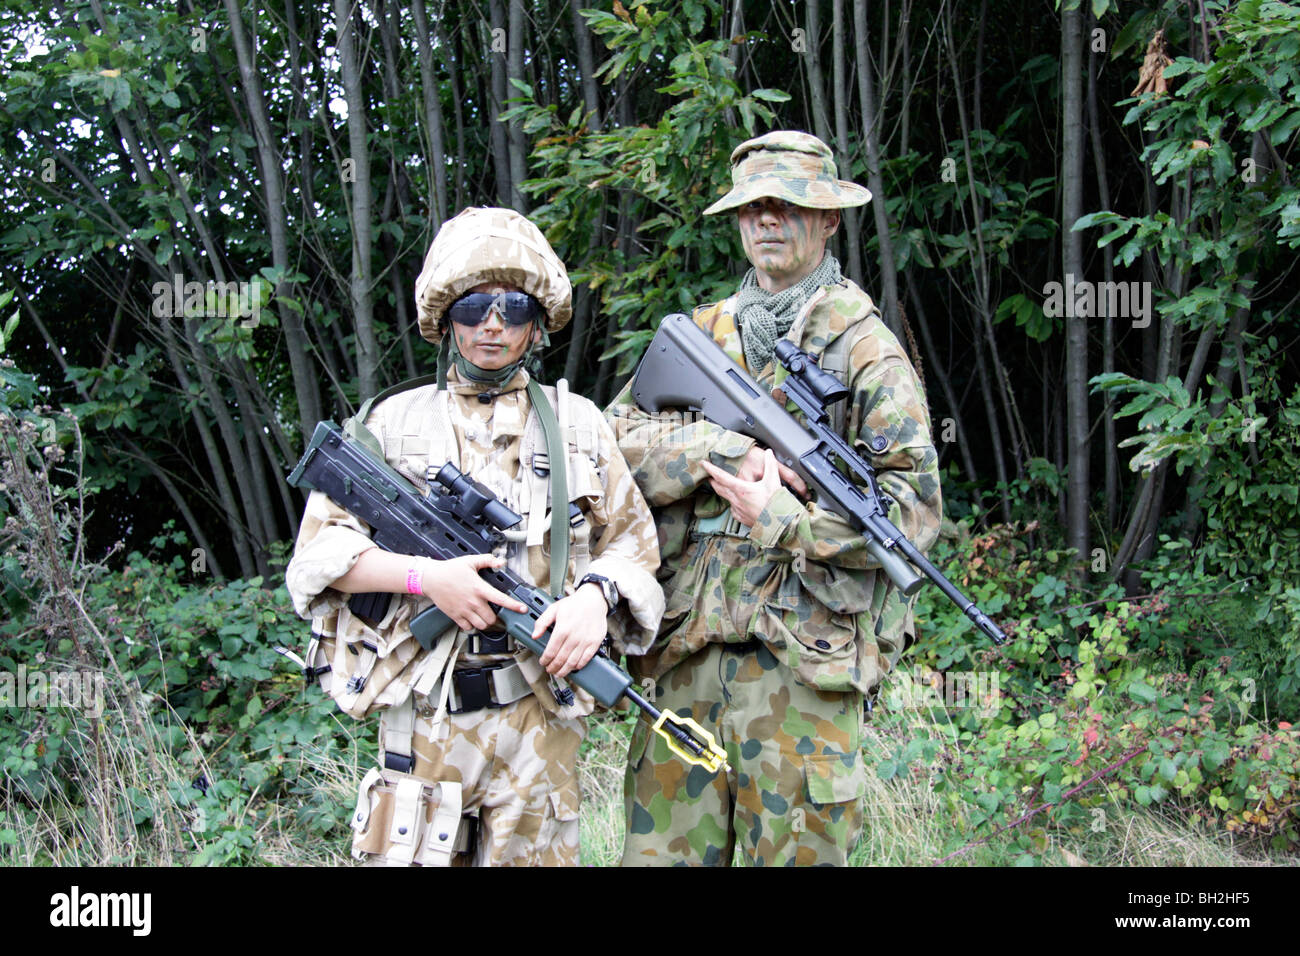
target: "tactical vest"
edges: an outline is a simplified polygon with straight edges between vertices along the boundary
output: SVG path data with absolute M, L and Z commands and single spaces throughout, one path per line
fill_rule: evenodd
M 381 618 L 368 621 L 355 615 L 347 606 L 313 621 L 313 633 L 306 655 L 306 670 L 345 712 L 358 717 L 406 703 L 412 691 L 445 701 L 450 690 L 440 682 L 469 636 L 445 637 L 430 651 L 424 652 L 409 632 L 409 619 L 428 602 L 414 596 L 394 594 Z M 390 462 L 420 489 L 427 487 L 426 468 L 449 460 L 460 465 L 460 454 L 449 405 L 449 393 L 422 385 L 423 379 L 406 388 L 384 392 L 384 439 Z M 552 525 L 550 460 L 535 404 L 530 410 L 520 445 L 518 478 L 509 489 L 495 489 L 505 503 L 525 518 L 520 525 L 505 532 L 507 565 L 530 581 L 528 548 L 548 549 Z M 562 379 L 556 387 L 540 386 L 556 416 L 567 453 L 567 496 L 570 501 L 603 495 L 597 468 L 599 410 L 586 400 L 574 400 Z M 591 524 L 581 512 L 571 518 L 569 507 L 560 512 L 568 533 L 568 562 L 574 581 L 581 578 L 590 562 Z M 496 691 L 518 698 L 546 676 L 533 657 L 520 664 L 522 673 L 498 677 Z M 344 430 L 382 454 L 378 439 L 353 418 Z M 567 708 L 555 707 L 560 716 L 571 716 Z M 564 586 L 562 581 L 552 584 L 553 594 Z

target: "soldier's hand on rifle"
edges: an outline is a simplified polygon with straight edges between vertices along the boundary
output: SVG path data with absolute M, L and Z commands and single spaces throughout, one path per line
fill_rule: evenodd
M 761 479 L 765 466 L 765 448 L 755 444 L 747 453 L 738 470 L 737 478 L 755 483 Z M 799 497 L 806 499 L 808 495 L 806 484 L 795 471 L 778 461 L 777 468 L 781 480 Z
M 731 475 L 707 461 L 701 462 L 710 476 L 710 482 L 716 494 L 730 504 L 733 515 L 741 524 L 752 527 L 773 496 L 781 488 L 781 478 L 777 461 L 770 450 L 762 450 L 764 467 L 757 481 L 751 481 Z
M 527 609 L 520 602 L 494 588 L 478 575 L 481 569 L 501 567 L 506 559 L 489 554 L 472 554 L 448 560 L 428 560 L 423 567 L 423 591 L 460 629 L 468 631 L 485 630 L 497 621 L 494 605 L 524 613 Z
M 608 607 L 599 587 L 592 584 L 580 586 L 575 593 L 553 603 L 539 616 L 532 635 L 537 640 L 553 625 L 553 632 L 539 661 L 551 675 L 563 677 L 587 664 L 595 654 L 606 636 Z

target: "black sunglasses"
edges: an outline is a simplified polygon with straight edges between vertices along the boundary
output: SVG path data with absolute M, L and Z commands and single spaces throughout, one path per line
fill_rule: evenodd
M 463 326 L 477 326 L 485 321 L 490 309 L 496 309 L 502 317 L 505 324 L 511 326 L 523 326 L 542 317 L 546 311 L 536 298 L 524 292 L 486 293 L 468 293 L 451 304 L 447 311 L 449 320 Z

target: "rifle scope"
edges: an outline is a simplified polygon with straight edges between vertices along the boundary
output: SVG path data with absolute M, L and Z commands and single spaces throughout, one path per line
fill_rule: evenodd
M 791 375 L 797 376 L 809 387 L 821 404 L 829 405 L 844 399 L 849 395 L 849 388 L 837 378 L 824 370 L 803 350 L 787 339 L 782 339 L 775 345 L 775 353 L 778 359 Z
M 441 467 L 434 479 L 444 490 L 456 499 L 451 509 L 457 516 L 468 522 L 477 524 L 486 521 L 494 528 L 503 531 L 520 523 L 522 517 L 496 498 L 492 491 L 477 481 L 461 473 L 455 466 L 448 462 Z

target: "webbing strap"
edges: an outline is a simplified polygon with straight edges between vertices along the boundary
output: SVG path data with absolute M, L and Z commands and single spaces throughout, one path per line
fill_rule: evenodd
M 496 703 L 503 705 L 516 701 L 532 693 L 532 689 L 516 662 L 491 672 L 490 677 L 492 684 Z
M 849 364 L 848 356 L 851 339 L 848 329 L 837 337 L 823 352 L 818 363 L 823 370 L 832 374 L 845 385 L 851 384 L 845 379 Z M 832 408 L 830 414 L 832 431 L 843 437 L 850 398 L 836 403 Z
M 546 443 L 551 485 L 550 590 L 552 596 L 558 598 L 562 595 L 568 563 L 569 549 L 568 491 L 567 482 L 567 451 L 556 416 L 540 385 L 530 376 L 526 387 L 530 400 L 539 420 Z
M 370 450 L 382 457 L 382 451 L 376 437 L 363 425 L 373 405 L 402 392 L 427 385 L 439 385 L 438 375 L 413 378 L 396 384 L 382 391 L 363 402 L 356 414 L 343 423 L 343 431 L 348 437 L 359 441 Z
M 371 812 L 370 793 L 374 786 L 382 780 L 381 772 L 376 768 L 371 768 L 364 777 L 359 788 L 357 804 L 351 822 L 352 828 L 359 833 L 364 832 L 367 826 Z
M 413 744 L 415 713 L 413 694 L 408 694 L 402 704 L 390 707 L 382 711 L 380 721 L 380 742 L 386 766 L 390 756 L 398 759 L 408 772 L 413 760 Z M 455 643 L 447 640 L 446 644 Z

